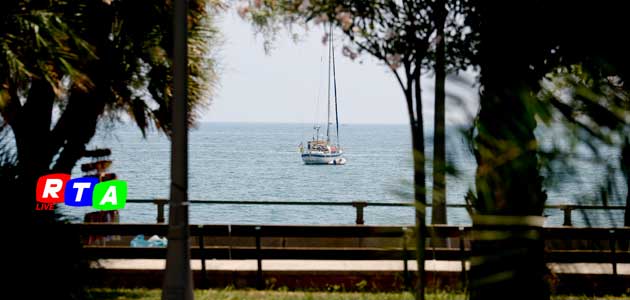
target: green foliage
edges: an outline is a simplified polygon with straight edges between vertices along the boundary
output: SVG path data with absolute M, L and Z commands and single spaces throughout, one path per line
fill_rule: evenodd
M 509 3 L 493 3 L 477 1 L 475 11 L 466 18 L 469 25 L 479 36 L 479 52 L 476 58 L 480 69 L 480 111 L 475 123 L 474 151 L 478 165 L 476 176 L 476 197 L 468 197 L 485 222 L 473 222 L 473 230 L 503 230 L 511 238 L 482 239 L 472 240 L 472 257 L 483 263 L 473 264 L 470 274 L 471 299 L 486 299 L 496 294 L 507 295 L 514 290 L 520 291 L 513 299 L 549 299 L 549 283 L 539 280 L 546 276 L 544 261 L 544 243 L 539 239 L 526 239 L 521 236 L 515 223 L 508 227 L 492 226 L 508 219 L 525 221 L 531 216 L 542 216 L 547 198 L 543 185 L 543 175 L 549 175 L 555 164 L 574 154 L 578 143 L 589 147 L 595 159 L 617 161 L 600 155 L 601 145 L 610 145 L 627 131 L 627 96 L 623 91 L 623 81 L 627 79 L 628 67 L 626 55 L 627 47 L 617 38 L 627 27 L 625 19 L 613 6 L 582 3 L 575 5 L 560 1 L 548 2 L 513 1 Z M 539 123 L 546 124 L 554 130 L 560 128 L 560 138 L 552 141 L 552 147 L 540 143 L 535 131 Z M 602 190 L 602 201 L 608 198 L 609 187 Z M 532 230 L 538 230 L 539 224 L 530 223 Z M 497 247 L 504 249 L 500 256 L 495 252 Z
M 85 89 L 91 86 L 89 79 L 78 67 L 81 61 L 96 58 L 93 47 L 78 35 L 77 31 L 67 19 L 81 13 L 84 5 L 72 5 L 65 1 L 60 1 L 55 6 L 47 5 L 42 2 L 9 0 L 3 3 L 3 8 L 0 14 L 0 48 L 2 49 L 0 57 L 0 107 L 4 108 L 11 95 L 15 93 L 17 89 L 25 89 L 30 79 L 35 78 L 46 80 L 59 95 L 63 92 L 63 80 L 66 75 L 80 87 Z
M 331 35 L 333 26 L 342 30 L 349 43 L 343 47 L 343 54 L 353 59 L 365 52 L 385 64 L 395 77 L 404 93 L 411 132 L 414 162 L 414 202 L 416 209 L 416 225 L 420 233 L 424 227 L 426 207 L 426 186 L 425 155 L 421 82 L 422 71 L 433 67 L 434 54 L 437 50 L 436 43 L 437 27 L 444 25 L 444 39 L 447 49 L 460 49 L 460 51 L 446 51 L 446 63 L 441 59 L 441 70 L 449 69 L 458 70 L 465 67 L 474 51 L 473 43 L 466 42 L 470 31 L 464 25 L 462 13 L 467 5 L 467 1 L 400 1 L 393 0 L 367 1 L 333 0 L 285 1 L 262 0 L 258 1 L 242 1 L 239 10 L 240 17 L 249 18 L 260 32 L 273 37 L 277 31 L 277 24 L 329 24 Z M 425 239 L 417 239 L 419 283 L 416 293 L 417 299 L 424 299 L 424 248 Z M 466 45 L 466 47 L 450 47 L 451 44 Z M 443 171 L 445 165 L 443 161 L 439 171 Z
M 3 50 L 0 56 L 0 110 L 5 121 L 11 123 L 21 108 L 19 98 L 28 96 L 32 80 L 45 80 L 53 88 L 57 104 L 63 115 L 75 89 L 104 99 L 109 117 L 117 120 L 119 113 L 127 113 L 143 132 L 152 124 L 157 128 L 168 132 L 170 125 L 169 103 L 172 91 L 171 82 L 172 15 L 171 1 L 90 1 L 86 2 L 66 1 L 24 1 L 12 0 L 3 4 L 0 38 L 0 46 Z M 216 12 L 224 5 L 218 0 L 199 0 L 190 2 L 191 14 L 189 21 L 189 102 L 191 124 L 197 116 L 196 112 L 208 105 L 217 81 L 215 51 L 220 33 L 214 26 Z
M 173 40 L 172 1 L 134 0 L 44 1 L 10 0 L 3 4 L 0 14 L 0 109 L 3 124 L 7 123 L 13 132 L 17 154 L 18 173 L 25 177 L 25 184 L 31 184 L 35 177 L 49 171 L 69 173 L 96 131 L 97 124 L 129 117 L 143 133 L 154 127 L 170 135 L 172 84 L 172 48 Z M 214 25 L 216 16 L 225 6 L 218 0 L 190 0 L 188 47 L 189 56 L 188 101 L 190 127 L 198 116 L 198 112 L 209 104 L 218 79 L 215 52 L 219 43 L 219 34 Z
M 546 126 L 545 133 L 551 136 L 551 145 L 540 146 L 540 155 L 543 168 L 550 174 L 555 174 L 554 164 L 564 171 L 574 170 L 570 161 L 600 165 L 604 165 L 610 170 L 618 169 L 618 161 L 606 156 L 602 151 L 602 147 L 615 148 L 622 148 L 624 139 L 628 133 L 627 120 L 630 120 L 630 96 L 618 76 L 610 76 L 604 77 L 594 76 L 580 64 L 564 67 L 559 67 L 547 74 L 541 83 L 541 89 L 538 95 L 539 105 L 535 112 L 539 120 Z M 614 172 L 610 172 L 602 180 L 614 183 Z M 621 169 L 625 168 L 621 163 Z
M 364 291 L 366 288 L 368 284 L 369 283 L 365 280 L 361 280 L 361 281 L 355 284 L 356 288 L 360 291 Z
M 508 14 L 499 6 L 488 6 L 481 2 L 473 2 L 475 9 L 466 13 L 466 23 L 479 38 L 479 53 L 473 62 L 481 67 L 482 96 L 497 97 L 484 104 L 490 113 L 480 114 L 480 118 L 487 118 L 482 125 L 478 120 L 475 126 L 475 135 L 478 139 L 476 150 L 478 157 L 487 157 L 477 174 L 485 174 L 521 157 L 528 152 L 537 153 L 538 167 L 546 176 L 547 185 L 552 186 L 558 176 L 566 176 L 576 159 L 580 162 L 588 161 L 603 164 L 617 163 L 615 159 L 604 157 L 600 151 L 602 146 L 619 147 L 627 131 L 628 110 L 630 102 L 624 82 L 628 73 L 628 63 L 621 51 L 623 47 L 616 37 L 623 27 L 623 18 L 609 17 L 617 13 L 615 8 L 586 4 L 568 6 L 565 2 L 543 3 L 520 2 L 507 8 Z M 539 125 L 544 125 L 537 132 L 538 137 L 545 137 L 541 144 L 537 139 L 524 133 Z M 492 109 L 489 105 L 498 107 L 512 100 L 522 107 L 520 112 L 514 111 L 515 105 L 506 105 L 499 109 Z M 586 147 L 591 152 L 587 155 L 577 153 L 577 149 Z M 499 55 L 509 55 L 509 60 L 499 59 Z M 583 20 L 577 26 L 572 20 Z M 503 26 L 511 28 L 507 35 Z M 599 38 L 592 39 L 594 31 Z M 503 174 L 502 178 L 512 178 Z M 518 122 L 511 121 L 518 117 Z
M 343 49 L 343 54 L 355 60 L 363 51 L 370 54 L 394 70 L 408 63 L 412 70 L 416 65 L 429 71 L 433 69 L 433 63 L 435 31 L 435 22 L 444 19 L 448 67 L 450 71 L 462 70 L 469 65 L 476 49 L 470 30 L 463 22 L 463 14 L 468 8 L 468 0 L 444 1 L 397 1 L 391 0 L 369 1 L 325 0 L 298 1 L 292 0 L 278 1 L 262 0 L 260 1 L 240 1 L 238 9 L 241 16 L 250 20 L 258 32 L 272 41 L 281 25 L 289 26 L 293 24 L 306 25 L 311 23 L 316 25 L 330 22 L 342 30 L 348 39 L 348 43 Z M 444 18 L 436 15 L 436 5 L 445 5 L 447 14 Z

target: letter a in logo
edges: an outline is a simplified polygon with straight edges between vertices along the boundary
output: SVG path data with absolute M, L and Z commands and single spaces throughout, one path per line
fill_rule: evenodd
M 112 180 L 99 183 L 95 186 L 92 199 L 92 204 L 93 208 L 100 210 L 115 210 L 124 208 L 126 203 L 127 193 L 127 182 L 120 180 Z

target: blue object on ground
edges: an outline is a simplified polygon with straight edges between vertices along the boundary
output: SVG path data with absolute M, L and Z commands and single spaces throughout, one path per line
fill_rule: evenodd
M 167 239 L 165 238 L 161 238 L 157 235 L 153 235 L 152 237 L 147 240 L 144 239 L 144 235 L 137 235 L 130 243 L 131 248 L 132 247 L 166 247 L 167 243 Z

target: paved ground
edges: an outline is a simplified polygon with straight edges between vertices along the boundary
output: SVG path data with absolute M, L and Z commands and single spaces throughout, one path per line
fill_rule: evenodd
M 403 271 L 403 261 L 381 260 L 353 261 L 335 260 L 268 260 L 262 262 L 262 270 L 273 271 Z M 107 269 L 138 270 L 159 270 L 165 268 L 165 260 L 157 259 L 109 259 L 99 261 L 100 266 Z M 595 263 L 576 263 L 568 264 L 552 263 L 547 265 L 556 273 L 599 274 L 612 274 L 612 265 Z M 258 268 L 256 260 L 206 260 L 206 268 L 210 270 L 233 271 L 254 271 Z M 461 272 L 461 261 L 425 261 L 425 267 L 427 271 L 450 272 Z M 617 270 L 618 274 L 630 275 L 630 264 L 617 264 Z M 201 260 L 193 260 L 191 266 L 193 270 L 201 270 Z M 410 261 L 408 265 L 409 270 L 416 270 L 415 262 Z

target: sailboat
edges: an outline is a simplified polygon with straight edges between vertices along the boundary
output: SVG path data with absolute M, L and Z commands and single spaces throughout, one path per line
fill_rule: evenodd
M 343 151 L 340 145 L 339 138 L 339 121 L 337 107 L 337 97 L 334 52 L 332 24 L 328 38 L 329 45 L 328 54 L 328 85 L 327 114 L 326 133 L 325 137 L 320 136 L 320 126 L 316 125 L 313 127 L 314 133 L 311 140 L 306 142 L 306 148 L 301 142 L 300 147 L 301 157 L 304 163 L 308 165 L 320 164 L 335 165 L 342 165 L 346 163 L 346 159 L 343 156 Z M 334 95 L 334 106 L 335 128 L 336 132 L 334 141 L 331 137 L 331 78 Z

